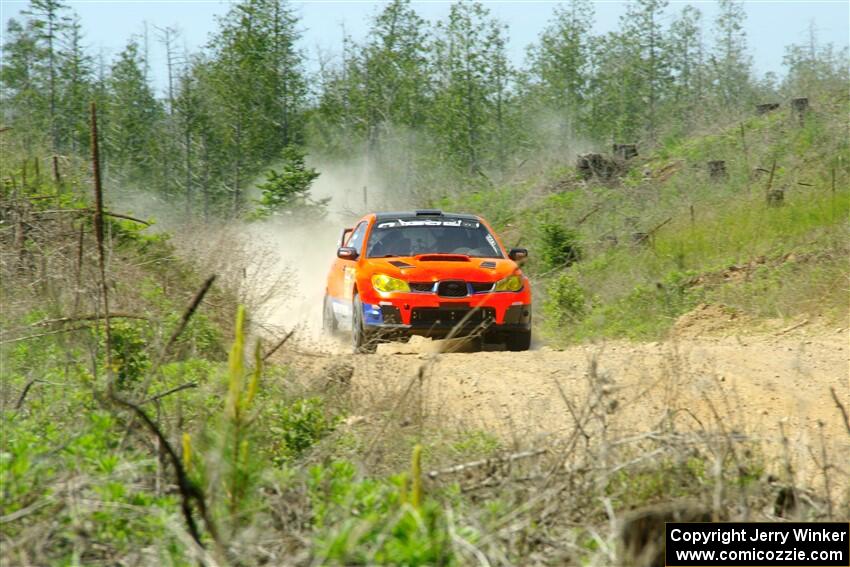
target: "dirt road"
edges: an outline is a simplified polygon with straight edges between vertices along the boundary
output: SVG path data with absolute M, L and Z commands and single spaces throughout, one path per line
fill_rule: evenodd
M 812 469 L 812 449 L 820 450 L 822 434 L 831 455 L 850 456 L 850 435 L 831 393 L 832 388 L 845 408 L 850 409 L 850 385 L 848 381 L 848 335 L 845 329 L 811 331 L 805 327 L 792 332 L 720 337 L 690 337 L 649 344 L 620 342 L 572 347 L 561 351 L 545 347 L 524 353 L 492 352 L 442 354 L 379 354 L 371 355 L 325 354 L 305 356 L 292 352 L 289 361 L 305 373 L 319 375 L 347 368 L 353 390 L 365 400 L 395 399 L 403 393 L 422 393 L 422 412 L 432 423 L 494 433 L 507 443 L 525 447 L 546 442 L 547 437 L 567 435 L 576 425 L 575 415 L 593 399 L 602 400 L 610 417 L 609 434 L 617 438 L 654 431 L 666 416 L 676 420 L 678 428 L 703 428 L 744 434 L 763 441 L 779 455 L 783 453 L 782 430 L 798 469 Z M 404 346 L 382 350 L 410 350 Z

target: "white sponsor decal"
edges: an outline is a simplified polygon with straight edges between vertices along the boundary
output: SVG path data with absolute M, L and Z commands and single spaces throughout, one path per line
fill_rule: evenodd
M 445 226 L 454 227 L 477 228 L 481 225 L 478 222 L 460 219 L 447 219 L 443 220 L 427 219 L 416 219 L 412 220 L 396 219 L 396 220 L 382 222 L 377 225 L 379 229 L 387 228 L 421 226 Z

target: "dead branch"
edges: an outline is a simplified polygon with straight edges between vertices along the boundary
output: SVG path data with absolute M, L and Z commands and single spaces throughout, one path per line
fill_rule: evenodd
M 91 147 L 93 178 L 95 197 L 94 226 L 97 243 L 98 258 L 100 277 L 100 288 L 104 310 L 105 348 L 105 357 L 107 377 L 107 389 L 111 395 L 113 384 L 113 378 L 111 354 L 111 329 L 109 317 L 108 287 L 106 278 L 103 209 L 103 196 L 99 155 L 96 102 L 92 101 L 90 105 L 91 129 Z
M 144 405 L 151 402 L 157 401 L 170 395 L 187 389 L 199 387 L 197 382 L 189 382 L 155 395 L 147 399 L 140 402 L 140 405 Z
M 125 214 L 103 211 L 103 215 L 128 220 L 138 223 L 143 224 L 146 226 L 151 226 L 153 223 L 143 220 Z
M 288 333 L 271 349 L 264 355 L 262 360 L 265 362 L 269 358 L 281 347 L 287 342 L 290 337 L 294 334 L 295 330 L 293 329 Z
M 765 190 L 765 194 L 769 193 L 772 186 L 775 173 L 776 165 L 776 160 L 774 157 L 772 164 L 769 174 L 769 176 Z
M 16 403 L 15 408 L 17 410 L 21 408 L 24 401 L 26 397 L 32 386 L 43 381 L 39 379 L 34 378 L 27 383 L 23 389 Z
M 73 317 L 64 317 L 60 318 L 43 320 L 32 324 L 31 326 L 46 326 L 54 324 L 61 324 L 80 321 L 92 321 L 106 319 L 106 315 L 92 314 Z M 148 320 L 150 319 L 148 317 L 140 316 L 127 313 L 113 312 L 107 316 L 111 319 L 123 318 L 125 319 Z
M 0 344 L 9 344 L 43 337 L 56 334 L 90 329 L 91 327 L 87 325 L 82 325 L 84 326 L 71 327 L 28 336 L 16 338 L 17 339 L 9 339 L 0 341 Z
M 483 459 L 461 464 L 446 468 L 427 472 L 428 477 L 432 479 L 442 475 L 455 474 L 471 469 L 476 468 L 485 467 L 489 465 L 512 462 L 544 454 L 548 452 L 548 448 L 536 449 L 515 453 L 501 457 L 497 457 L 489 459 Z
M 804 319 L 804 320 L 783 329 L 775 333 L 775 337 L 776 336 L 782 335 L 805 325 L 810 321 L 808 319 Z
M 151 370 L 148 374 L 140 390 L 140 396 L 145 396 L 153 378 L 164 361 L 170 349 L 185 329 L 205 296 L 211 287 L 217 276 L 212 274 L 202 285 L 189 304 L 181 317 L 180 321 L 168 340 L 161 350 Z
M 588 218 L 601 209 L 602 205 L 598 204 L 574 223 L 577 226 L 583 224 Z
M 185 329 L 204 297 L 211 287 L 217 276 L 214 274 L 207 278 L 193 298 L 189 305 L 184 312 L 177 327 L 175 329 L 160 354 L 159 363 L 155 366 L 159 366 L 167 353 Z
M 638 242 L 641 242 L 648 239 L 653 237 L 655 233 L 672 220 L 672 217 L 670 217 L 665 220 L 657 225 L 646 233 L 641 236 Z
M 52 209 L 34 212 L 34 216 L 39 216 L 53 214 L 75 214 L 80 215 L 89 214 L 95 212 L 95 209 L 89 208 L 81 208 L 77 209 Z M 107 211 L 102 211 L 103 216 L 113 217 L 128 220 L 149 226 L 153 226 L 151 222 L 136 218 L 126 214 Z M 48 196 L 44 198 L 52 198 L 52 196 Z
M 850 435 L 850 418 L 847 410 L 840 401 L 834 388 L 830 386 L 830 391 L 834 402 L 842 415 L 846 430 Z
M 132 403 L 115 396 L 113 391 L 110 398 L 117 404 L 132 411 L 145 425 L 156 438 L 164 449 L 175 470 L 179 492 L 181 496 L 181 507 L 190 535 L 201 548 L 205 548 L 192 512 L 191 504 L 194 500 L 205 526 L 215 542 L 219 544 L 218 532 L 209 515 L 206 505 L 204 496 L 201 490 L 188 476 L 175 450 L 159 428 L 142 408 Z
M 4 516 L 0 516 L 0 524 L 3 524 L 15 521 L 24 517 L 50 504 L 51 504 L 51 499 L 37 501 L 26 507 Z

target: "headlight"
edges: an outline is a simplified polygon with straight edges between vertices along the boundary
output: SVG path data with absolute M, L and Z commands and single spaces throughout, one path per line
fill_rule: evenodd
M 380 292 L 409 292 L 410 290 L 408 283 L 406 281 L 382 274 L 377 274 L 372 276 L 371 281 L 374 289 Z
M 494 287 L 494 291 L 501 292 L 516 292 L 522 289 L 523 283 L 521 276 L 517 275 L 511 275 L 497 282 Z

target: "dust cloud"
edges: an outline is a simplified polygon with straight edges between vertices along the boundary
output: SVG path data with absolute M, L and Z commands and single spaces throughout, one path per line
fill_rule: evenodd
M 264 221 L 245 224 L 250 239 L 273 253 L 276 258 L 268 281 L 270 286 L 280 274 L 285 274 L 287 284 L 283 286 L 287 291 L 271 299 L 264 311 L 266 324 L 285 329 L 296 327 L 301 338 L 316 340 L 321 338 L 322 305 L 328 273 L 334 259 L 342 230 L 353 225 L 359 217 L 368 212 L 405 207 L 397 192 L 392 191 L 366 164 L 364 159 L 342 162 L 307 162 L 321 173 L 310 190 L 312 200 L 329 199 L 326 217 L 320 220 L 301 218 L 297 214 L 283 214 Z

